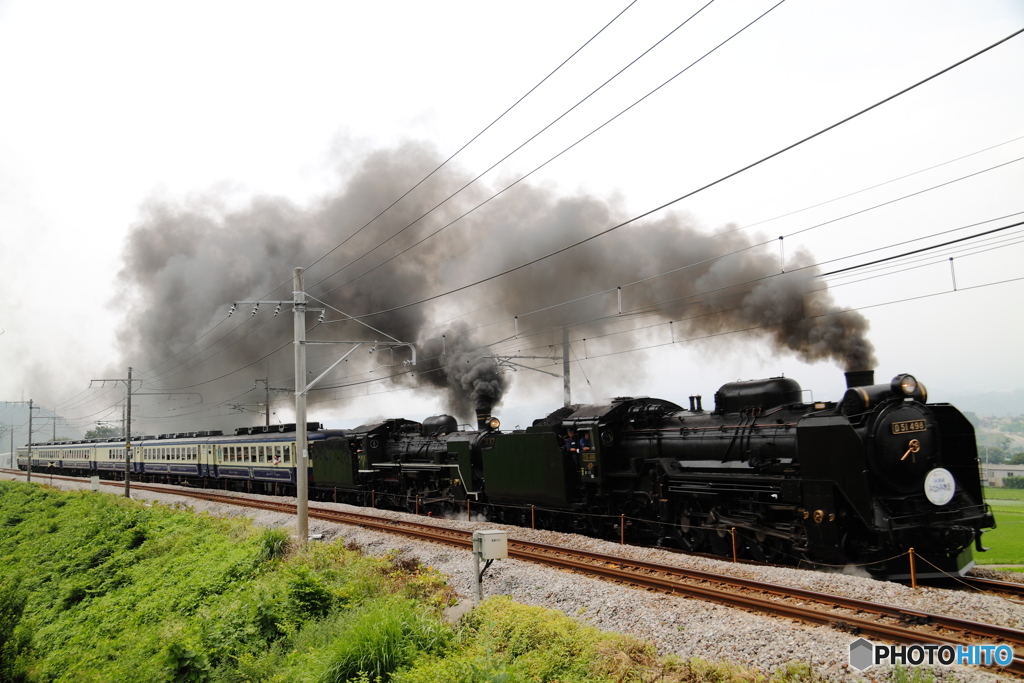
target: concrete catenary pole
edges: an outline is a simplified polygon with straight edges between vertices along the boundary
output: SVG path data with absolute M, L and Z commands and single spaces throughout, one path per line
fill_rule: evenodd
M 29 399 L 29 404 L 28 440 L 28 460 L 26 472 L 26 481 L 31 482 L 32 454 L 32 421 L 33 399 Z
M 131 407 L 132 385 L 132 368 L 128 367 L 127 386 L 126 417 L 124 430 L 125 446 L 125 458 L 124 497 L 130 498 L 131 448 L 130 438 L 131 428 Z
M 297 507 L 297 534 L 299 543 L 304 545 L 308 538 L 308 451 L 306 423 L 306 353 L 305 344 L 306 302 L 304 288 L 304 268 L 296 267 L 293 276 L 293 296 L 294 330 L 296 422 L 296 485 Z
M 570 376 L 570 371 L 569 354 L 570 350 L 569 343 L 568 328 L 563 327 L 562 369 L 563 373 L 563 385 L 564 407 L 569 407 L 571 403 Z

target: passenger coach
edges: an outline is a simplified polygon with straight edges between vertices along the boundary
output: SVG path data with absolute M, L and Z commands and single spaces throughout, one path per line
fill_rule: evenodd
M 141 436 L 132 441 L 132 459 L 130 467 L 133 478 L 174 483 L 189 479 L 224 480 L 224 488 L 244 488 L 251 491 L 284 494 L 296 481 L 295 455 L 296 451 L 295 424 L 237 428 L 234 435 L 225 435 L 220 430 Z M 82 476 L 98 475 L 109 479 L 123 479 L 126 449 L 123 441 L 95 439 L 32 444 L 32 471 L 47 474 Z M 340 443 L 343 432 L 323 429 L 322 424 L 307 423 L 307 438 L 311 456 L 317 449 L 326 450 L 328 438 Z M 25 471 L 28 461 L 28 446 L 18 449 L 18 467 Z

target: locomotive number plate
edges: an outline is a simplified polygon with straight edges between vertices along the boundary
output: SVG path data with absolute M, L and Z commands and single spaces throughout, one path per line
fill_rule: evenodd
M 897 422 L 891 424 L 892 432 L 894 434 L 901 434 L 915 432 L 926 431 L 927 428 L 925 420 L 915 420 L 911 421 Z

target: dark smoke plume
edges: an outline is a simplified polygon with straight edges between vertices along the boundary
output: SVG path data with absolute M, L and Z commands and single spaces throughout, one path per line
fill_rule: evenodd
M 584 328 L 595 353 L 629 349 L 641 337 L 667 333 L 650 325 L 671 320 L 676 338 L 709 338 L 728 331 L 766 340 L 778 351 L 788 351 L 809 362 L 831 360 L 849 370 L 874 367 L 866 320 L 857 313 L 839 313 L 812 269 L 797 269 L 811 258 L 797 253 L 781 276 L 777 253 L 768 248 L 749 249 L 752 239 L 738 232 L 715 236 L 701 231 L 676 214 L 631 226 L 459 295 L 369 318 L 364 322 L 402 341 L 418 341 L 419 364 L 391 381 L 442 396 L 449 412 L 470 419 L 474 409 L 490 410 L 500 402 L 510 376 L 501 374 L 486 345 L 513 336 L 509 324 L 485 326 L 519 314 L 522 333 L 558 329 L 539 343 L 560 344 L 560 327 L 605 318 Z M 253 321 L 244 307 L 224 324 L 222 320 L 232 300 L 291 299 L 291 268 L 311 263 L 354 232 L 438 164 L 438 155 L 426 145 L 410 143 L 366 155 L 335 192 L 310 208 L 262 196 L 241 209 L 225 209 L 214 199 L 177 203 L 153 200 L 144 209 L 125 246 L 120 304 L 126 311 L 120 335 L 127 364 L 153 369 L 154 386 L 202 392 L 208 404 L 243 395 L 259 376 L 291 382 L 291 319 L 269 317 L 268 307 Z M 467 191 L 377 251 L 320 284 L 316 284 L 418 218 L 466 180 L 459 172 L 447 171 L 440 181 L 435 177 L 306 274 L 306 290 L 351 316 L 391 308 L 504 270 L 588 236 L 626 217 L 615 203 L 586 196 L 560 197 L 543 188 L 522 184 L 401 257 L 347 285 L 333 289 L 455 218 L 489 195 L 484 189 Z M 386 339 L 354 322 L 320 326 L 309 333 L 312 339 Z M 322 368 L 338 356 L 340 347 L 310 347 L 309 369 Z M 567 305 L 554 305 L 622 285 L 624 315 L 617 315 L 615 294 L 586 298 Z M 387 352 L 352 360 L 350 375 L 364 373 Z M 452 319 L 474 310 L 471 321 L 436 326 L 435 321 Z M 222 323 L 200 344 L 189 346 L 202 332 Z M 373 377 L 394 375 L 394 367 L 374 369 Z M 327 320 L 343 317 L 331 310 Z

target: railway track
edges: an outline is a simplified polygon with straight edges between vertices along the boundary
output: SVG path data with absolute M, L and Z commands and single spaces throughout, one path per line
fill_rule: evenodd
M 1014 648 L 1014 659 L 1002 670 L 1024 677 L 1024 631 L 1011 628 L 754 580 L 528 541 L 508 539 L 509 557 L 674 595 L 710 601 L 754 612 L 832 627 L 865 637 L 906 644 L 933 643 L 942 645 L 1005 644 Z M 308 508 L 310 517 L 468 549 L 472 547 L 472 532 L 422 522 L 382 518 L 374 515 L 321 508 L 312 505 Z M 194 490 L 133 483 L 135 489 L 181 495 L 212 502 L 291 514 L 296 514 L 295 505 L 287 502 L 225 495 L 207 490 Z M 979 589 L 1021 595 L 1020 585 L 972 577 L 966 583 Z M 53 477 L 78 482 L 87 481 L 76 477 Z M 124 483 L 111 481 L 105 484 L 120 486 Z

